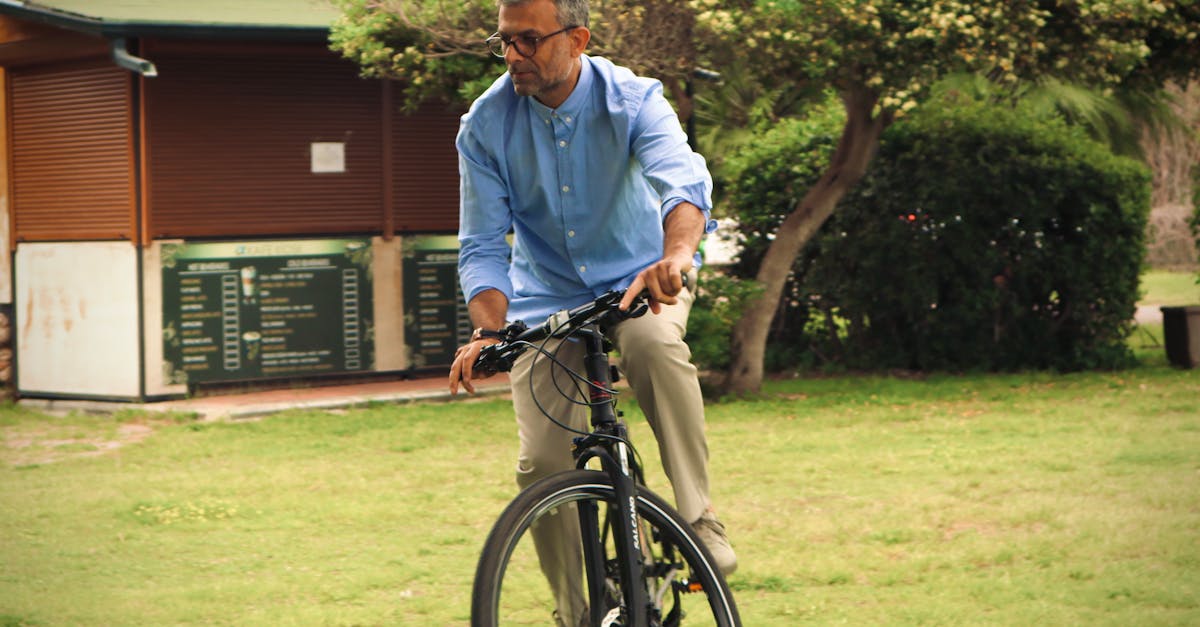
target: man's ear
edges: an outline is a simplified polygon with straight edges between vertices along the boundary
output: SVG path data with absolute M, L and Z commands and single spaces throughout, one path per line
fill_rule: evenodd
M 572 54 L 577 55 L 582 54 L 590 41 L 590 30 L 586 27 L 580 26 L 571 30 L 568 34 L 572 43 Z

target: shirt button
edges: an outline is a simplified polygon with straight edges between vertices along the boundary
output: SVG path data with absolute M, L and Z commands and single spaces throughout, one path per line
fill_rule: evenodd
M 582 272 L 586 272 L 587 268 L 586 265 L 581 265 L 579 268 L 579 270 L 582 274 Z
M 572 120 L 571 116 L 566 116 L 564 119 L 565 122 L 570 123 Z
M 566 193 L 570 191 L 570 187 L 565 185 L 561 187 L 562 192 Z
M 547 125 L 549 125 L 551 122 L 551 120 L 549 119 L 544 119 L 544 123 Z
M 568 237 L 572 237 L 571 238 L 575 237 L 575 231 L 573 230 L 569 230 L 567 233 Z
M 565 147 L 567 146 L 567 142 L 564 140 L 560 140 L 559 145 L 561 147 Z

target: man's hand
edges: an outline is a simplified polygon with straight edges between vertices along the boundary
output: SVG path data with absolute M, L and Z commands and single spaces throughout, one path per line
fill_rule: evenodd
M 696 205 L 682 201 L 671 210 L 664 222 L 663 259 L 643 270 L 633 281 L 619 306 L 620 310 L 627 311 L 636 297 L 644 290 L 649 290 L 649 308 L 655 314 L 660 313 L 662 304 L 673 305 L 677 302 L 676 296 L 683 288 L 682 273 L 692 270 L 694 255 L 701 237 L 704 232 L 706 219 L 704 214 Z
M 457 395 L 460 382 L 468 393 L 475 393 L 475 389 L 471 382 L 474 379 L 481 379 L 489 377 L 494 373 L 478 373 L 474 371 L 474 366 L 480 353 L 486 345 L 499 343 L 500 340 L 493 338 L 484 338 L 469 342 L 456 350 L 455 357 L 449 373 L 449 389 L 452 395 Z
M 472 333 L 472 339 L 466 344 L 458 348 L 449 375 L 449 389 L 452 394 L 457 394 L 460 382 L 470 394 L 475 392 L 471 380 L 486 378 L 493 373 L 476 373 L 474 369 L 475 363 L 481 351 L 486 345 L 500 342 L 494 337 L 482 337 Z M 507 308 L 507 299 L 501 291 L 489 287 L 476 295 L 468 302 L 468 309 L 471 320 L 477 325 L 477 331 L 484 329 L 501 329 L 504 325 Z
M 650 297 L 648 304 L 654 314 L 660 313 L 662 304 L 672 305 L 678 302 L 676 297 L 683 288 L 682 273 L 691 269 L 693 260 L 689 257 L 663 259 L 643 270 L 632 282 L 619 306 L 622 311 L 628 310 L 635 298 L 644 290 L 648 290 Z

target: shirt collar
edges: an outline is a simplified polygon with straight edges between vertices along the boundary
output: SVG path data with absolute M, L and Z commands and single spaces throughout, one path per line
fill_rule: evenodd
M 556 109 L 551 109 L 534 98 L 530 97 L 529 99 L 534 109 L 543 120 L 549 122 L 551 117 L 555 115 L 568 124 L 572 124 L 577 119 L 587 100 L 587 95 L 590 91 L 594 80 L 594 71 L 587 55 L 580 55 L 581 69 L 579 78 L 573 90 L 566 100 Z

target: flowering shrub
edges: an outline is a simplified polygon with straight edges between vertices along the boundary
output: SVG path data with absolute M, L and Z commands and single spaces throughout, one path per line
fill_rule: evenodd
M 1035 119 L 1011 108 L 972 106 L 931 108 L 893 126 L 885 135 L 876 164 L 858 188 L 846 197 L 798 261 L 772 337 L 777 356 L 804 355 L 800 360 L 859 368 L 950 369 L 1086 368 L 1123 366 L 1132 360 L 1124 342 L 1136 304 L 1146 218 L 1149 210 L 1149 175 L 1141 164 L 1121 158 L 1057 121 Z M 732 201 L 743 207 L 757 206 L 791 185 L 805 187 L 803 171 L 794 171 L 795 182 L 784 183 L 782 165 L 808 161 L 796 148 L 813 144 L 813 136 L 795 135 L 790 142 L 763 141 L 741 165 L 744 177 L 732 183 Z M 750 270 L 765 241 L 743 253 L 742 273 Z M 747 241 L 756 242 L 752 226 Z

